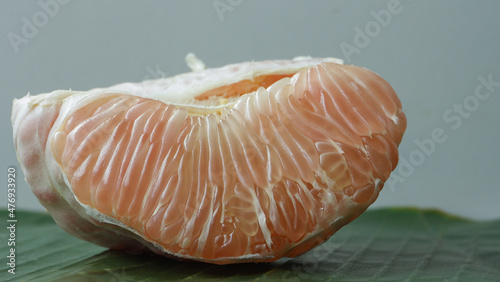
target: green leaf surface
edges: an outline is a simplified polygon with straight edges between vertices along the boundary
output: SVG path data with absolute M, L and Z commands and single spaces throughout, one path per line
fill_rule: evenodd
M 50 216 L 45 214 L 17 211 L 16 216 L 15 244 L 16 274 L 9 274 L 6 262 L 11 247 L 7 244 L 10 234 L 5 226 L 0 234 L 2 263 L 0 267 L 0 281 L 151 281 L 174 280 L 275 281 L 403 281 L 500 281 L 500 220 L 484 222 L 471 221 L 451 216 L 438 211 L 406 208 L 370 210 L 332 236 L 327 242 L 297 258 L 287 258 L 271 263 L 227 265 L 221 266 L 195 262 L 181 262 L 156 256 L 137 255 L 107 250 L 68 235 L 54 223 Z M 8 212 L 2 211 L 0 215 L 7 222 Z

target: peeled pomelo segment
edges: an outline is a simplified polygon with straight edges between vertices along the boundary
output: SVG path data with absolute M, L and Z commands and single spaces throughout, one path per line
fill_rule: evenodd
M 397 148 L 406 126 L 406 120 L 399 101 L 391 87 L 377 75 L 365 69 L 312 59 L 307 61 L 256 62 L 197 72 L 168 79 L 147 82 L 149 93 L 137 84 L 124 84 L 105 89 L 95 89 L 90 91 L 47 94 L 42 98 L 24 97 L 21 108 L 28 104 L 35 117 L 45 115 L 37 102 L 49 104 L 53 112 L 50 125 L 37 125 L 43 132 L 45 146 L 34 144 L 14 129 L 18 154 L 27 146 L 35 146 L 43 157 L 34 160 L 29 156 L 20 159 L 22 166 L 34 161 L 43 173 L 48 180 L 46 191 L 53 191 L 66 202 L 64 209 L 80 220 L 89 222 L 88 234 L 80 237 L 105 246 L 138 249 L 137 245 L 125 240 L 110 245 L 108 237 L 117 234 L 136 241 L 161 254 L 221 264 L 248 261 L 271 261 L 283 256 L 299 255 L 325 240 L 341 227 L 362 213 L 374 200 L 397 163 Z M 169 102 L 169 91 L 183 89 L 180 85 L 185 85 L 186 98 L 178 97 Z M 230 77 L 224 84 L 220 78 L 209 87 L 204 84 L 216 75 Z M 250 66 L 254 76 L 249 77 L 241 70 Z M 158 99 L 167 84 L 166 95 Z M 104 230 L 100 236 L 94 236 L 97 230 Z M 74 234 L 81 231 L 69 228 L 69 232 Z M 233 72 L 238 79 L 231 78 Z

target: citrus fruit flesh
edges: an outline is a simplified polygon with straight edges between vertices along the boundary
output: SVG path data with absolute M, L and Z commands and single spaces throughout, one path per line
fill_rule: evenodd
M 272 261 L 284 256 L 297 256 L 323 242 L 343 226 L 359 216 L 376 198 L 398 161 L 398 147 L 406 127 L 406 120 L 400 101 L 389 84 L 376 74 L 361 67 L 342 65 L 340 60 L 304 58 L 298 60 L 283 60 L 242 63 L 138 83 L 128 83 L 85 91 L 60 90 L 14 100 L 12 119 L 17 156 L 27 180 L 36 196 L 63 229 L 80 238 L 109 248 L 137 252 L 153 251 L 164 256 L 220 264 L 247 262 Z

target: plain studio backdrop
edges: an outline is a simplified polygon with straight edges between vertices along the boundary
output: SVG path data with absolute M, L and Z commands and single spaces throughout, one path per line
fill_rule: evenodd
M 500 29 L 500 1 L 262 1 L 225 0 L 205 1 L 81 1 L 55 0 L 20 1 L 11 0 L 0 3 L 0 31 L 1 141 L 1 207 L 7 207 L 7 169 L 12 166 L 17 168 L 16 209 L 43 210 L 24 179 L 14 150 L 10 120 L 12 101 L 29 93 L 33 95 L 58 89 L 86 90 L 128 81 L 138 82 L 147 79 L 169 76 L 189 71 L 183 59 L 188 52 L 193 52 L 211 68 L 244 61 L 272 59 L 290 59 L 297 56 L 338 57 L 347 63 L 365 67 L 376 72 L 388 81 L 399 95 L 408 120 L 408 127 L 400 148 L 400 164 L 371 208 L 385 206 L 411 206 L 437 208 L 457 215 L 478 219 L 500 218 L 500 161 Z

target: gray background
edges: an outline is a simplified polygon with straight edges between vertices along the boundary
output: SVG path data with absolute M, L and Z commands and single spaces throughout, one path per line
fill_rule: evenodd
M 7 168 L 13 164 L 20 171 L 13 148 L 10 118 L 12 98 L 60 89 L 84 90 L 125 82 L 172 75 L 188 71 L 183 59 L 187 52 L 194 52 L 210 67 L 251 60 L 292 58 L 299 55 L 330 56 L 346 59 L 348 63 L 363 66 L 375 71 L 391 83 L 401 99 L 408 119 L 408 129 L 400 147 L 401 157 L 411 164 L 399 167 L 373 207 L 410 205 L 437 208 L 469 218 L 486 219 L 500 217 L 499 160 L 500 154 L 500 86 L 492 87 L 490 96 L 483 100 L 474 100 L 475 89 L 480 85 L 479 77 L 500 82 L 500 1 L 401 1 L 389 20 L 377 23 L 375 14 L 388 9 L 389 1 L 240 1 L 236 0 L 180 1 L 67 1 L 42 0 L 38 1 L 2 1 L 0 5 L 0 71 L 1 101 L 0 108 L 1 150 L 1 206 L 6 207 Z M 43 210 L 20 175 L 17 180 L 17 209 Z M 425 155 L 415 142 L 430 138 L 437 127 L 447 136 L 444 142 L 435 144 L 433 152 Z M 454 106 L 470 103 L 463 117 L 453 112 Z M 360 42 L 357 30 L 368 29 L 368 40 Z M 358 48 L 355 53 L 348 54 L 340 47 L 349 45 Z M 11 43 L 13 34 L 24 37 L 24 43 Z M 26 33 L 26 20 L 35 26 L 36 32 Z M 53 3 L 48 10 L 39 3 Z M 396 182 L 395 177 L 400 176 L 403 181 Z M 216 6 L 227 10 L 217 12 Z

